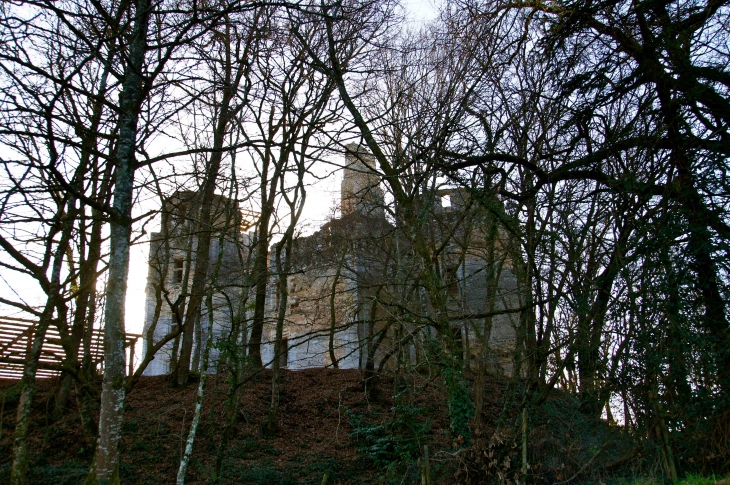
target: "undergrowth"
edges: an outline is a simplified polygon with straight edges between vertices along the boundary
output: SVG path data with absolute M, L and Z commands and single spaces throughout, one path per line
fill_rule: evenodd
M 384 478 L 388 480 L 404 474 L 412 474 L 414 464 L 421 455 L 421 449 L 425 438 L 431 427 L 431 422 L 422 417 L 426 409 L 422 407 L 416 407 L 409 403 L 400 402 L 393 407 L 388 420 L 382 423 L 375 422 L 366 415 L 355 413 L 349 409 L 345 409 L 353 430 L 349 436 L 355 441 L 361 454 L 378 468 L 386 471 Z

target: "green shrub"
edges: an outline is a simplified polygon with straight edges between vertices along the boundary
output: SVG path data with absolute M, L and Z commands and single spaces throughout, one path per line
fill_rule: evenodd
M 470 395 L 469 384 L 463 377 L 463 372 L 447 368 L 443 372 L 447 389 L 448 397 L 448 404 L 450 423 L 450 431 L 453 438 L 458 442 L 468 447 L 471 442 L 471 434 L 470 423 L 472 422 L 474 414 L 474 406 L 471 400 Z
M 357 442 L 361 453 L 379 467 L 387 467 L 394 463 L 404 463 L 416 460 L 420 454 L 420 444 L 430 428 L 430 421 L 419 419 L 425 409 L 406 404 L 398 404 L 393 409 L 392 419 L 383 424 L 375 424 L 367 422 L 364 415 L 358 415 L 346 408 L 353 431 L 349 436 Z

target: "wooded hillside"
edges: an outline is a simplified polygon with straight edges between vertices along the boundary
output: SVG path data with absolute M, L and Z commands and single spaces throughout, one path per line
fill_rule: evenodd
M 146 368 L 165 351 L 174 392 L 197 392 L 186 409 L 185 447 L 174 455 L 176 483 L 184 485 L 205 433 L 212 386 L 227 387 L 218 447 L 231 450 L 248 380 L 267 366 L 272 371 L 263 435 L 281 435 L 289 325 L 295 291 L 289 286 L 295 242 L 306 228 L 305 203 L 321 189 L 317 181 L 343 169 L 342 154 L 354 146 L 370 191 L 361 207 L 383 216 L 387 244 L 375 243 L 379 275 L 347 318 L 336 307 L 352 254 L 363 242 L 345 237 L 317 304 L 329 330 L 317 335 L 333 369 L 342 359 L 336 331 L 352 328 L 365 395 L 392 378 L 398 383 L 380 399 L 411 410 L 420 395 L 401 396 L 399 386 L 434 378 L 443 397 L 451 449 L 467 468 L 453 480 L 541 482 L 548 472 L 531 466 L 529 451 L 540 443 L 541 414 L 556 391 L 576 405 L 570 427 L 586 421 L 620 427 L 652 465 L 635 470 L 675 481 L 688 473 L 727 473 L 730 460 L 729 180 L 730 132 L 730 5 L 724 0 L 448 0 L 434 21 L 414 29 L 397 0 L 248 1 L 232 0 L 37 0 L 2 2 L 0 16 L 0 317 L 28 323 L 23 345 L 3 344 L 0 361 L 22 365 L 13 423 L 11 485 L 23 485 L 32 477 L 33 437 L 45 345 L 62 355 L 51 367 L 59 376 L 46 420 L 77 424 L 94 450 L 85 484 L 117 484 L 124 477 L 126 413 Z M 130 248 L 147 242 L 154 232 L 147 290 L 144 355 L 129 373 L 126 309 L 130 269 Z M 486 377 L 500 368 L 508 387 L 496 425 L 481 419 L 490 398 Z M 592 462 L 576 460 L 570 474 L 545 480 L 577 480 L 607 456 L 614 440 L 595 442 Z M 519 471 L 493 473 L 495 450 L 519 445 Z M 479 278 L 483 296 L 477 307 L 458 299 L 469 278 Z M 193 198 L 184 213 L 164 210 L 175 194 Z M 91 351 L 95 328 L 104 331 L 103 363 Z M 510 349 L 493 345 L 498 328 L 509 329 Z M 227 316 L 225 332 L 216 330 L 214 312 Z M 450 195 L 463 194 L 464 207 L 452 211 Z M 205 480 L 222 480 L 220 459 Z M 420 445 L 405 456 L 410 462 L 426 454 Z M 510 271 L 509 293 L 499 279 Z

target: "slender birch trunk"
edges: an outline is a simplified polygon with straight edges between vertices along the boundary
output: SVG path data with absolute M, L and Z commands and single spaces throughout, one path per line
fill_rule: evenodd
M 194 414 L 187 440 L 185 451 L 178 470 L 176 485 L 184 485 L 187 467 L 191 456 L 202 410 L 203 400 L 208 374 L 210 352 L 213 342 L 213 325 L 212 286 L 206 298 L 206 304 L 208 315 L 209 331 L 202 360 L 201 375 L 197 392 Z
M 231 224 L 231 211 L 227 211 L 227 218 L 225 227 L 221 229 L 218 242 L 218 251 L 216 262 L 207 292 L 205 302 L 208 319 L 208 334 L 202 359 L 201 374 L 196 399 L 194 414 L 187 440 L 184 454 L 179 467 L 176 484 L 179 485 L 184 485 L 186 471 L 192 452 L 201 414 L 206 383 L 207 381 L 210 357 L 210 350 L 213 344 L 214 328 L 213 299 L 214 284 L 218 277 L 223 258 L 223 254 L 225 242 L 225 237 L 228 232 L 228 228 Z
M 98 483 L 102 485 L 119 483 L 119 447 L 125 395 L 126 373 L 125 334 L 124 323 L 131 229 L 131 217 L 137 126 L 142 102 L 144 98 L 144 81 L 141 75 L 147 46 L 146 42 L 151 6 L 148 0 L 139 0 L 135 13 L 135 24 L 129 48 L 120 104 L 119 132 L 117 153 L 114 158 L 115 174 L 114 199 L 113 203 L 114 215 L 111 222 L 109 266 L 105 314 L 104 379 L 102 391 L 99 424 L 99 432 L 94 461 L 87 483 Z

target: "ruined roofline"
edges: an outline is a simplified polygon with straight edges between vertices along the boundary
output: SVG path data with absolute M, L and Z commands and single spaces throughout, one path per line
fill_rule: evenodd
M 196 209 L 191 212 L 191 208 L 200 208 L 200 191 L 185 189 L 179 189 L 164 197 L 160 209 L 160 213 L 164 220 L 170 221 L 170 217 L 189 222 L 196 222 Z M 240 202 L 221 194 L 214 194 L 212 201 L 212 214 L 216 216 L 212 230 L 220 229 L 220 226 L 228 225 L 225 221 L 225 214 L 230 206 L 236 209 L 235 222 L 231 221 L 229 230 L 233 230 L 237 225 L 239 232 L 243 233 L 257 224 L 259 213 L 255 211 L 242 208 Z

